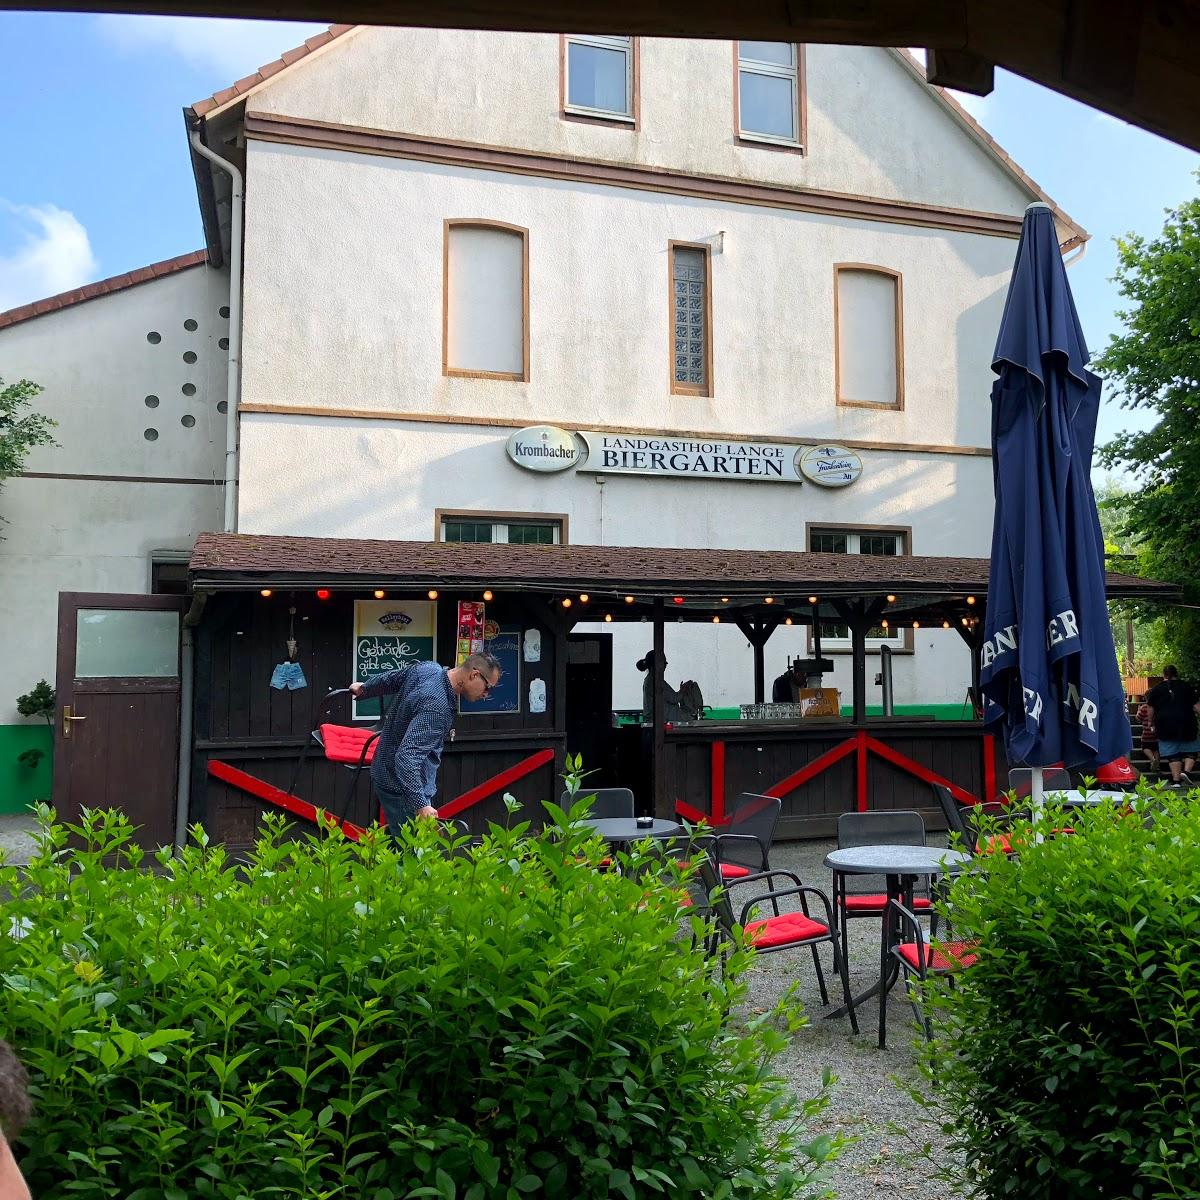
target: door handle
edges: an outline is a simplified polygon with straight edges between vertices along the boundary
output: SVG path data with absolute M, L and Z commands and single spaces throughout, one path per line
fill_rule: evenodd
M 62 728 L 63 736 L 65 740 L 71 738 L 72 723 L 86 720 L 85 716 L 72 715 L 71 706 L 68 705 L 63 707 Z

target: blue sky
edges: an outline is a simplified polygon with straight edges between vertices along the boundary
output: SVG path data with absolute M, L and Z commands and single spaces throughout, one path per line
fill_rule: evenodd
M 0 12 L 0 45 L 6 49 L 0 83 L 0 254 L 0 310 L 198 248 L 203 244 L 180 110 L 299 44 L 323 26 L 161 17 Z M 1131 230 L 1152 236 L 1162 227 L 1163 211 L 1200 190 L 1194 176 L 1200 156 L 1004 72 L 997 72 L 997 87 L 988 98 L 962 97 L 963 101 L 1028 174 L 1094 235 L 1084 259 L 1071 269 L 1071 280 L 1088 343 L 1098 350 L 1119 327 L 1113 238 Z M 1133 418 L 1111 401 L 1101 414 L 1101 439 Z

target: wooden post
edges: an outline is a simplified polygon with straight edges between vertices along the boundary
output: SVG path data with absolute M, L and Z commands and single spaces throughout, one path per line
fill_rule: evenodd
M 751 644 L 754 656 L 754 703 L 761 704 L 765 699 L 765 664 L 764 651 L 765 645 L 781 622 L 778 618 L 756 624 L 740 617 L 735 624 Z
M 852 647 L 852 720 L 857 727 L 866 723 L 866 637 L 869 621 L 863 616 L 862 605 L 855 605 L 855 615 L 850 624 Z
M 653 685 L 651 714 L 652 726 L 652 761 L 653 803 L 655 815 L 669 817 L 673 808 L 668 802 L 665 739 L 665 721 L 664 670 L 665 653 L 664 602 L 662 598 L 656 598 L 653 603 Z

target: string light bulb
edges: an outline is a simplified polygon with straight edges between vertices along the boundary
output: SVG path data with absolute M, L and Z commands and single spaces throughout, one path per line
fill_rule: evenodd
M 720 597 L 722 603 L 728 603 L 729 601 L 729 597 L 725 596 Z
M 972 605 L 972 606 L 976 604 L 976 597 L 972 596 L 968 596 L 966 601 L 968 605 Z
M 633 604 L 635 600 L 634 596 L 630 595 L 626 595 L 624 598 L 624 602 L 628 605 L 629 604 Z
M 681 596 L 676 596 L 672 598 L 675 605 L 683 605 L 685 601 L 685 598 Z
M 914 630 L 920 629 L 920 624 L 918 620 L 914 620 L 912 626 Z
M 968 627 L 970 623 L 968 617 L 964 617 L 960 620 L 963 627 Z
M 789 616 L 785 618 L 785 625 L 789 626 L 793 625 L 793 617 Z
M 489 588 L 482 593 L 482 598 L 484 602 L 490 602 L 494 599 L 493 593 Z
M 439 595 L 438 591 L 435 589 L 430 589 L 427 593 L 428 599 L 433 600 L 437 600 Z
M 376 589 L 373 593 L 375 600 L 383 600 L 386 595 L 385 591 L 380 589 Z
M 811 605 L 816 605 L 818 602 L 818 596 L 808 596 L 808 603 Z
M 764 597 L 764 603 L 771 606 L 775 601 L 775 597 L 767 595 L 769 596 Z
M 943 629 L 948 629 L 951 627 L 949 620 L 943 620 Z
M 716 624 L 720 623 L 721 619 L 719 615 L 714 614 L 712 618 L 712 623 Z
M 610 623 L 613 621 L 613 617 L 611 613 L 605 613 L 604 619 L 606 623 Z
M 590 597 L 588 593 L 582 593 L 578 596 L 581 603 L 586 603 L 589 601 Z
M 273 595 L 272 590 L 273 589 L 265 588 L 260 591 L 260 596 L 264 598 L 269 598 Z
M 570 608 L 572 605 L 572 600 L 568 597 L 564 597 L 561 601 L 561 606 L 564 608 Z
M 888 603 L 895 603 L 897 597 L 893 594 L 889 594 L 885 597 Z
M 321 588 L 316 590 L 316 596 L 318 600 L 325 601 L 329 599 L 331 595 L 330 589 Z
M 885 630 L 889 628 L 889 623 L 887 619 L 883 619 L 881 622 L 881 627 Z

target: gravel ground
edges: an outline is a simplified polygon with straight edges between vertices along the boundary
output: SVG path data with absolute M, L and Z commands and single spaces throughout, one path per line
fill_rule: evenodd
M 885 1196 L 921 1196 L 923 1200 L 950 1200 L 958 1194 L 931 1177 L 930 1166 L 920 1149 L 926 1141 L 940 1148 L 941 1136 L 926 1114 L 893 1079 L 916 1080 L 912 1047 L 917 1032 L 912 1012 L 899 988 L 893 991 L 888 1008 L 889 1047 L 881 1052 L 877 1045 L 878 1002 L 873 998 L 859 1009 L 860 1035 L 852 1035 L 848 1019 L 825 1020 L 809 952 L 784 952 L 762 956 L 750 972 L 748 1005 L 755 1010 L 769 1008 L 794 982 L 811 1024 L 800 1030 L 776 1064 L 802 1097 L 814 1096 L 825 1068 L 837 1077 L 830 1106 L 809 1126 L 813 1133 L 838 1131 L 857 1137 L 833 1166 L 829 1184 L 838 1200 L 873 1200 Z M 772 865 L 797 872 L 804 883 L 831 891 L 831 876 L 822 859 L 835 844 L 829 840 L 778 844 L 772 851 Z M 870 986 L 878 971 L 879 924 L 865 919 L 851 922 L 849 958 L 852 994 Z M 10 863 L 26 862 L 32 849 L 33 817 L 27 814 L 0 815 L 0 846 Z M 825 957 L 827 983 L 833 1004 L 840 1003 L 840 986 Z
M 803 1097 L 817 1092 L 824 1068 L 836 1076 L 829 1107 L 809 1126 L 813 1132 L 840 1132 L 857 1137 L 833 1166 L 829 1184 L 838 1200 L 873 1200 L 885 1196 L 919 1195 L 925 1200 L 950 1200 L 960 1194 L 934 1178 L 921 1146 L 930 1142 L 939 1161 L 944 1161 L 942 1136 L 928 1115 L 893 1079 L 917 1081 L 913 1051 L 918 1026 L 899 984 L 888 997 L 888 1049 L 878 1049 L 878 999 L 873 997 L 858 1009 L 861 1034 L 852 1034 L 848 1018 L 825 1020 L 810 953 L 784 951 L 762 956 L 751 968 L 749 1004 L 764 1009 L 776 1001 L 794 981 L 810 1021 L 775 1064 Z M 831 840 L 776 844 L 771 853 L 772 866 L 796 872 L 804 883 L 830 893 L 833 880 L 822 859 L 836 845 Z M 878 975 L 880 923 L 862 918 L 849 923 L 851 994 L 865 990 Z M 823 958 L 832 1005 L 840 1003 L 840 987 L 825 954 Z

